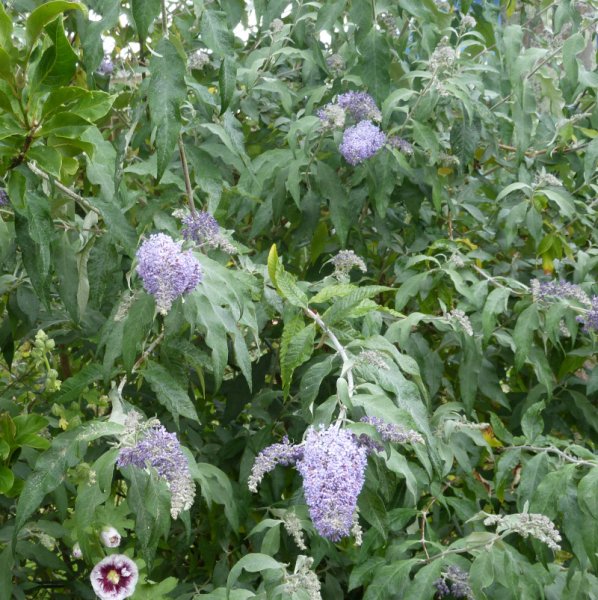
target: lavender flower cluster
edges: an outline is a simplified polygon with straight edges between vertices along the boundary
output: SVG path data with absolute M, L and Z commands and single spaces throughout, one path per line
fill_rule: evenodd
M 367 269 L 365 262 L 361 257 L 357 256 L 353 250 L 341 250 L 330 260 L 335 268 L 335 275 L 339 275 L 343 276 L 348 274 L 351 269 L 355 267 L 365 273 Z
M 7 193 L 4 189 L 0 189 L 0 206 L 5 206 L 9 205 L 9 197 Z
M 469 575 L 457 566 L 451 564 L 445 573 L 444 571 L 440 578 L 434 582 L 438 595 L 442 598 L 450 595 L 454 598 L 464 598 L 468 600 L 474 600 L 474 596 L 469 581 Z
M 586 307 L 583 314 L 576 317 L 577 322 L 582 323 L 584 332 L 598 331 L 598 296 L 595 295 L 590 298 L 582 288 L 578 285 L 563 281 L 551 281 L 541 282 L 534 278 L 531 283 L 532 296 L 535 302 L 547 303 L 553 300 L 563 299 L 576 301 Z
M 195 485 L 191 475 L 187 459 L 183 453 L 176 434 L 170 433 L 156 420 L 141 424 L 137 419 L 136 432 L 137 439 L 134 446 L 121 447 L 117 461 L 117 467 L 134 466 L 141 469 L 150 467 L 155 469 L 158 475 L 168 483 L 171 496 L 171 516 L 175 520 L 183 510 L 187 510 L 192 506 L 195 496 Z
M 231 254 L 235 252 L 234 246 L 222 235 L 220 227 L 216 219 L 208 211 L 201 211 L 192 213 L 182 218 L 183 227 L 182 232 L 183 237 L 187 240 L 191 240 L 200 246 L 206 246 L 210 248 L 219 248 L 225 252 Z
M 376 417 L 366 417 L 361 417 L 361 422 L 367 423 L 374 426 L 384 441 L 388 441 L 394 443 L 424 443 L 423 437 L 417 432 L 413 430 L 407 430 L 395 424 L 387 423 L 381 419 Z
M 316 529 L 323 537 L 335 542 L 349 535 L 351 531 L 358 498 L 365 480 L 365 471 L 367 464 L 367 450 L 358 443 L 355 436 L 349 431 L 332 426 L 322 430 L 310 429 L 305 439 L 303 456 L 297 463 L 297 469 L 303 477 L 303 488 L 310 515 Z
M 183 294 L 193 291 L 201 281 L 202 277 L 201 267 L 190 251 L 182 251 L 181 246 L 182 242 L 176 242 L 166 234 L 159 233 L 152 235 L 141 245 L 136 254 L 138 262 L 137 271 L 142 280 L 146 291 L 155 297 L 158 310 L 162 315 L 168 313 L 174 301 Z
M 345 129 L 339 150 L 347 162 L 352 165 L 356 165 L 374 156 L 386 143 L 387 137 L 374 122 L 378 122 L 382 119 L 382 115 L 375 101 L 369 94 L 362 92 L 349 91 L 338 96 L 336 102 L 328 104 L 317 112 L 324 128 L 344 128 L 346 116 L 352 117 L 356 124 Z
M 357 517 L 357 500 L 364 483 L 368 454 L 384 449 L 376 441 L 363 433 L 359 438 L 351 432 L 336 425 L 327 428 L 309 429 L 302 444 L 292 446 L 286 436 L 281 444 L 274 444 L 262 450 L 256 458 L 248 482 L 249 490 L 255 493 L 265 474 L 271 471 L 278 465 L 293 465 L 302 476 L 304 494 L 312 522 L 320 535 L 335 542 L 353 533 L 358 541 L 362 537 Z M 402 443 L 407 442 L 423 442 L 423 438 L 416 432 L 407 431 L 374 418 L 366 418 L 362 421 L 372 423 L 386 440 Z

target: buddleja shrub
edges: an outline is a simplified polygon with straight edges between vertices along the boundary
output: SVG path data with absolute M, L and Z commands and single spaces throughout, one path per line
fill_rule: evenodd
M 590 599 L 598 589 L 597 333 L 598 314 L 596 5 L 592 2 L 516 2 L 337 0 L 322 2 L 103 0 L 13 0 L 0 4 L 0 179 L 0 598 L 211 599 Z

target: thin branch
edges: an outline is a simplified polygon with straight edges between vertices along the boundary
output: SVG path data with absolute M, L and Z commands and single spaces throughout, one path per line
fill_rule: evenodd
M 509 450 L 516 449 L 526 450 L 532 452 L 540 453 L 544 452 L 557 455 L 558 456 L 567 462 L 580 466 L 598 467 L 598 460 L 593 461 L 578 459 L 571 455 L 553 446 L 546 447 L 542 447 L 527 445 L 519 445 L 515 446 L 510 446 L 499 449 L 498 450 L 502 452 Z
M 159 344 L 163 340 L 165 333 L 163 330 L 150 345 L 146 349 L 135 363 L 131 370 L 131 374 L 135 373 L 143 363 L 149 356 Z M 122 391 L 127 381 L 127 377 L 128 376 L 124 375 L 118 387 L 118 392 L 121 397 L 122 395 Z
M 196 211 L 193 196 L 193 191 L 191 183 L 188 165 L 185 148 L 183 143 L 182 136 L 180 136 L 178 142 L 179 151 L 184 177 L 186 189 L 187 198 L 190 209 L 192 214 L 195 215 Z
M 101 212 L 84 198 L 58 181 L 52 178 L 46 173 L 35 165 L 34 163 L 28 162 L 26 167 L 35 174 L 53 185 L 65 195 L 79 204 L 88 211 L 92 211 L 101 217 Z
M 344 347 L 340 342 L 336 336 L 317 313 L 309 308 L 305 308 L 304 313 L 315 322 L 330 340 L 335 349 L 342 359 L 343 365 L 341 376 L 345 378 L 347 382 L 349 399 L 354 394 L 354 379 L 352 371 L 352 362 L 349 358 Z M 337 422 L 339 424 L 345 419 L 348 407 L 341 402 L 341 408 Z

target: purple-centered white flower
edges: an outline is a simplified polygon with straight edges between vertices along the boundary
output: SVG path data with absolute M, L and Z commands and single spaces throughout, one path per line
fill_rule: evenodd
M 142 280 L 145 290 L 155 297 L 158 310 L 161 314 L 166 314 L 170 309 L 173 303 L 178 297 L 195 289 L 202 279 L 201 266 L 190 251 L 182 251 L 180 242 L 176 242 L 166 234 L 159 233 L 152 235 L 141 245 L 136 254 L 138 262 L 137 271 Z
M 364 92 L 358 92 L 351 91 L 341 94 L 337 98 L 337 104 L 353 117 L 357 121 L 369 120 L 376 121 L 380 121 L 382 117 L 381 113 L 374 99 L 368 94 Z
M 357 125 L 347 128 L 344 132 L 343 139 L 339 148 L 341 153 L 350 165 L 356 165 L 372 157 L 383 147 L 386 142 L 386 135 L 375 125 L 369 121 L 361 121 Z
M 133 595 L 138 579 L 138 569 L 135 563 L 131 559 L 124 555 L 120 554 L 115 554 L 105 558 L 95 565 L 91 573 L 90 578 L 93 589 L 97 596 L 102 600 L 122 600 Z
M 304 493 L 312 521 L 319 534 L 328 539 L 335 542 L 351 534 L 358 497 L 364 484 L 367 461 L 367 451 L 358 441 L 355 435 L 349 431 L 331 426 L 326 429 L 309 429 L 303 445 L 303 455 L 297 460 L 296 467 L 302 476 Z
M 100 539 L 102 543 L 105 547 L 112 548 L 118 547 L 121 542 L 121 535 L 114 527 L 110 526 L 105 526 L 102 530 L 100 534 Z
M 175 520 L 182 511 L 191 508 L 195 497 L 195 484 L 191 475 L 188 462 L 182 450 L 176 434 L 170 433 L 158 422 L 154 422 L 150 427 L 143 428 L 143 423 L 140 427 L 141 434 L 140 438 L 133 447 L 121 447 L 117 461 L 118 468 L 131 465 L 141 469 L 154 468 L 160 477 L 164 479 L 168 484 L 171 496 L 171 516 Z

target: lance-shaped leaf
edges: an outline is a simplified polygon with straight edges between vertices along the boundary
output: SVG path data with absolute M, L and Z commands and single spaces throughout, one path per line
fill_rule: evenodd
M 180 132 L 181 124 L 180 106 L 186 97 L 185 72 L 185 63 L 175 47 L 169 40 L 164 38 L 158 45 L 150 63 L 151 79 L 148 95 L 149 106 L 152 124 L 156 129 L 157 163 L 157 179 L 161 179 L 169 163 Z

